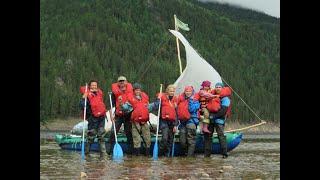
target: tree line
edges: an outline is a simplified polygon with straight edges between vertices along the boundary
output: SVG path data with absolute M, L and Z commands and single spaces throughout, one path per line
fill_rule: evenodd
M 55 118 L 80 117 L 79 102 L 80 95 L 79 88 L 91 79 L 97 79 L 105 94 L 105 102 L 109 108 L 107 92 L 111 90 L 111 85 L 119 75 L 125 75 L 130 82 L 140 82 L 153 101 L 161 83 L 166 85 L 173 83 L 179 76 L 179 67 L 174 36 L 169 33 L 168 29 L 174 29 L 174 13 L 181 20 L 188 24 L 191 30 L 187 32 L 182 32 L 192 45 L 244 99 L 257 113 L 263 120 L 280 121 L 280 20 L 257 12 L 214 3 L 203 3 L 193 0 L 97 0 L 93 1 L 73 0 L 58 0 L 52 1 L 40 0 L 40 119 L 42 123 Z M 243 122 L 249 122 L 256 119 L 252 114 L 234 94 L 232 98 L 233 110 L 232 119 Z M 180 46 L 183 64 L 185 67 L 185 53 L 182 45 Z

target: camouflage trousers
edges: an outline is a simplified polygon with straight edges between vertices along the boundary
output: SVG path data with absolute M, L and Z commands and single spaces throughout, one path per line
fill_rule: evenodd
M 223 153 L 227 153 L 227 146 L 226 137 L 224 134 L 224 125 L 216 124 L 211 123 L 208 128 L 212 133 L 204 133 L 204 155 L 208 157 L 209 156 L 211 155 L 212 147 L 212 139 L 214 130 L 215 128 L 218 136 L 218 137 L 220 145 L 222 155 Z
M 187 150 L 187 156 L 192 156 L 194 155 L 196 140 L 196 125 L 192 123 L 186 124 L 188 125 L 181 124 L 179 128 L 179 135 L 180 135 L 179 139 L 181 147 L 181 155 L 185 155 L 185 154 Z
M 164 155 L 169 152 L 171 152 L 173 141 L 174 134 L 173 131 L 174 126 L 174 122 L 172 122 L 164 120 L 161 119 L 160 122 L 160 127 L 159 127 L 162 133 L 162 137 L 159 145 L 160 149 L 160 153 L 158 154 Z
M 132 132 L 133 142 L 134 148 L 139 148 L 141 147 L 141 143 L 142 141 L 145 147 L 146 145 L 146 148 L 150 148 L 151 144 L 151 136 L 149 126 L 147 122 L 143 123 L 145 124 L 134 122 L 132 122 Z
M 100 142 L 104 142 L 104 138 L 106 134 L 106 132 L 104 128 L 105 124 L 105 117 L 101 117 L 97 118 L 93 117 L 89 117 L 88 120 L 88 126 L 87 137 L 88 143 L 92 144 L 94 141 L 95 137 L 97 137 L 99 141 Z

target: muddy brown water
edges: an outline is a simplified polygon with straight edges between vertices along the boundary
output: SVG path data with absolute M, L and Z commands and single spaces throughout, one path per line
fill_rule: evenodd
M 99 161 L 99 153 L 92 153 L 91 158 L 81 163 L 81 152 L 75 151 L 62 150 L 53 139 L 55 132 L 41 132 L 40 137 L 40 179 L 80 179 L 80 172 L 84 172 L 88 175 L 86 179 L 280 179 L 280 134 L 244 134 L 242 142 L 233 150 L 229 154 L 228 159 L 222 159 L 220 155 L 213 154 L 210 158 L 204 158 L 202 154 L 198 154 L 195 158 L 179 157 L 170 158 L 168 157 L 161 157 L 155 162 L 152 157 L 148 158 L 143 156 L 133 156 L 125 155 L 122 162 L 113 162 L 109 156 L 105 161 Z

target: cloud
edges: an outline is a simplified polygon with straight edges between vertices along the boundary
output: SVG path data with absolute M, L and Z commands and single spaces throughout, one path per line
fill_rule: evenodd
M 274 17 L 280 18 L 280 0 L 200 0 L 198 1 L 205 2 L 215 2 L 233 5 L 238 6 L 240 7 L 254 10 L 259 11 Z

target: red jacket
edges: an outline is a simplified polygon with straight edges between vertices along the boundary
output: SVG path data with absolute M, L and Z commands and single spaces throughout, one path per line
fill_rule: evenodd
M 230 105 L 227 110 L 226 115 L 228 117 L 232 116 L 231 115 L 231 106 L 232 104 L 231 97 L 230 97 L 232 93 L 232 91 L 230 87 L 223 87 L 220 93 L 220 98 L 222 98 L 228 96 L 230 100 Z M 215 92 L 213 89 L 213 94 L 215 94 Z
M 161 118 L 162 120 L 171 121 L 175 121 L 176 119 L 176 111 L 175 107 L 177 106 L 178 99 L 175 95 L 171 100 L 169 100 L 168 95 L 164 94 L 165 95 L 161 96 Z
M 124 92 L 120 90 L 119 85 L 118 87 L 118 83 L 113 83 L 111 86 L 112 91 L 115 96 L 116 108 L 115 106 L 116 110 L 115 114 L 118 116 L 122 116 L 124 115 L 122 111 L 121 110 L 119 100 L 118 98 L 121 96 L 122 98 L 122 102 L 124 103 L 128 100 L 128 96 L 132 95 L 133 93 L 133 88 L 131 83 L 127 83 L 126 88 L 126 90 Z
M 201 105 L 204 106 L 206 107 L 204 108 L 207 108 L 209 112 L 214 113 L 215 113 L 219 110 L 221 106 L 220 107 L 221 101 L 220 103 L 220 98 L 215 98 L 208 96 L 214 94 L 214 90 L 204 91 L 209 95 L 207 95 L 203 93 L 201 93 L 202 88 L 197 94 L 198 98 L 199 96 L 199 100 L 202 99 L 200 100 L 205 100 L 205 104 Z
M 134 96 L 136 95 L 130 95 L 128 98 L 128 102 L 132 105 L 133 109 L 133 111 L 131 115 L 131 120 L 134 122 L 147 122 L 149 119 L 149 109 L 148 111 L 149 98 L 147 94 L 143 92 L 141 94 L 141 100 L 139 100 Z
M 89 91 L 88 96 L 88 100 L 90 103 L 91 111 L 93 116 L 96 117 L 105 117 L 106 111 L 106 107 L 103 101 L 103 94 L 102 90 L 98 89 L 97 93 L 96 94 L 92 92 Z
M 183 92 L 182 94 L 179 95 L 177 105 L 177 111 L 178 119 L 182 121 L 186 121 L 190 119 L 191 115 L 189 111 L 189 101 L 183 96 L 185 96 Z

